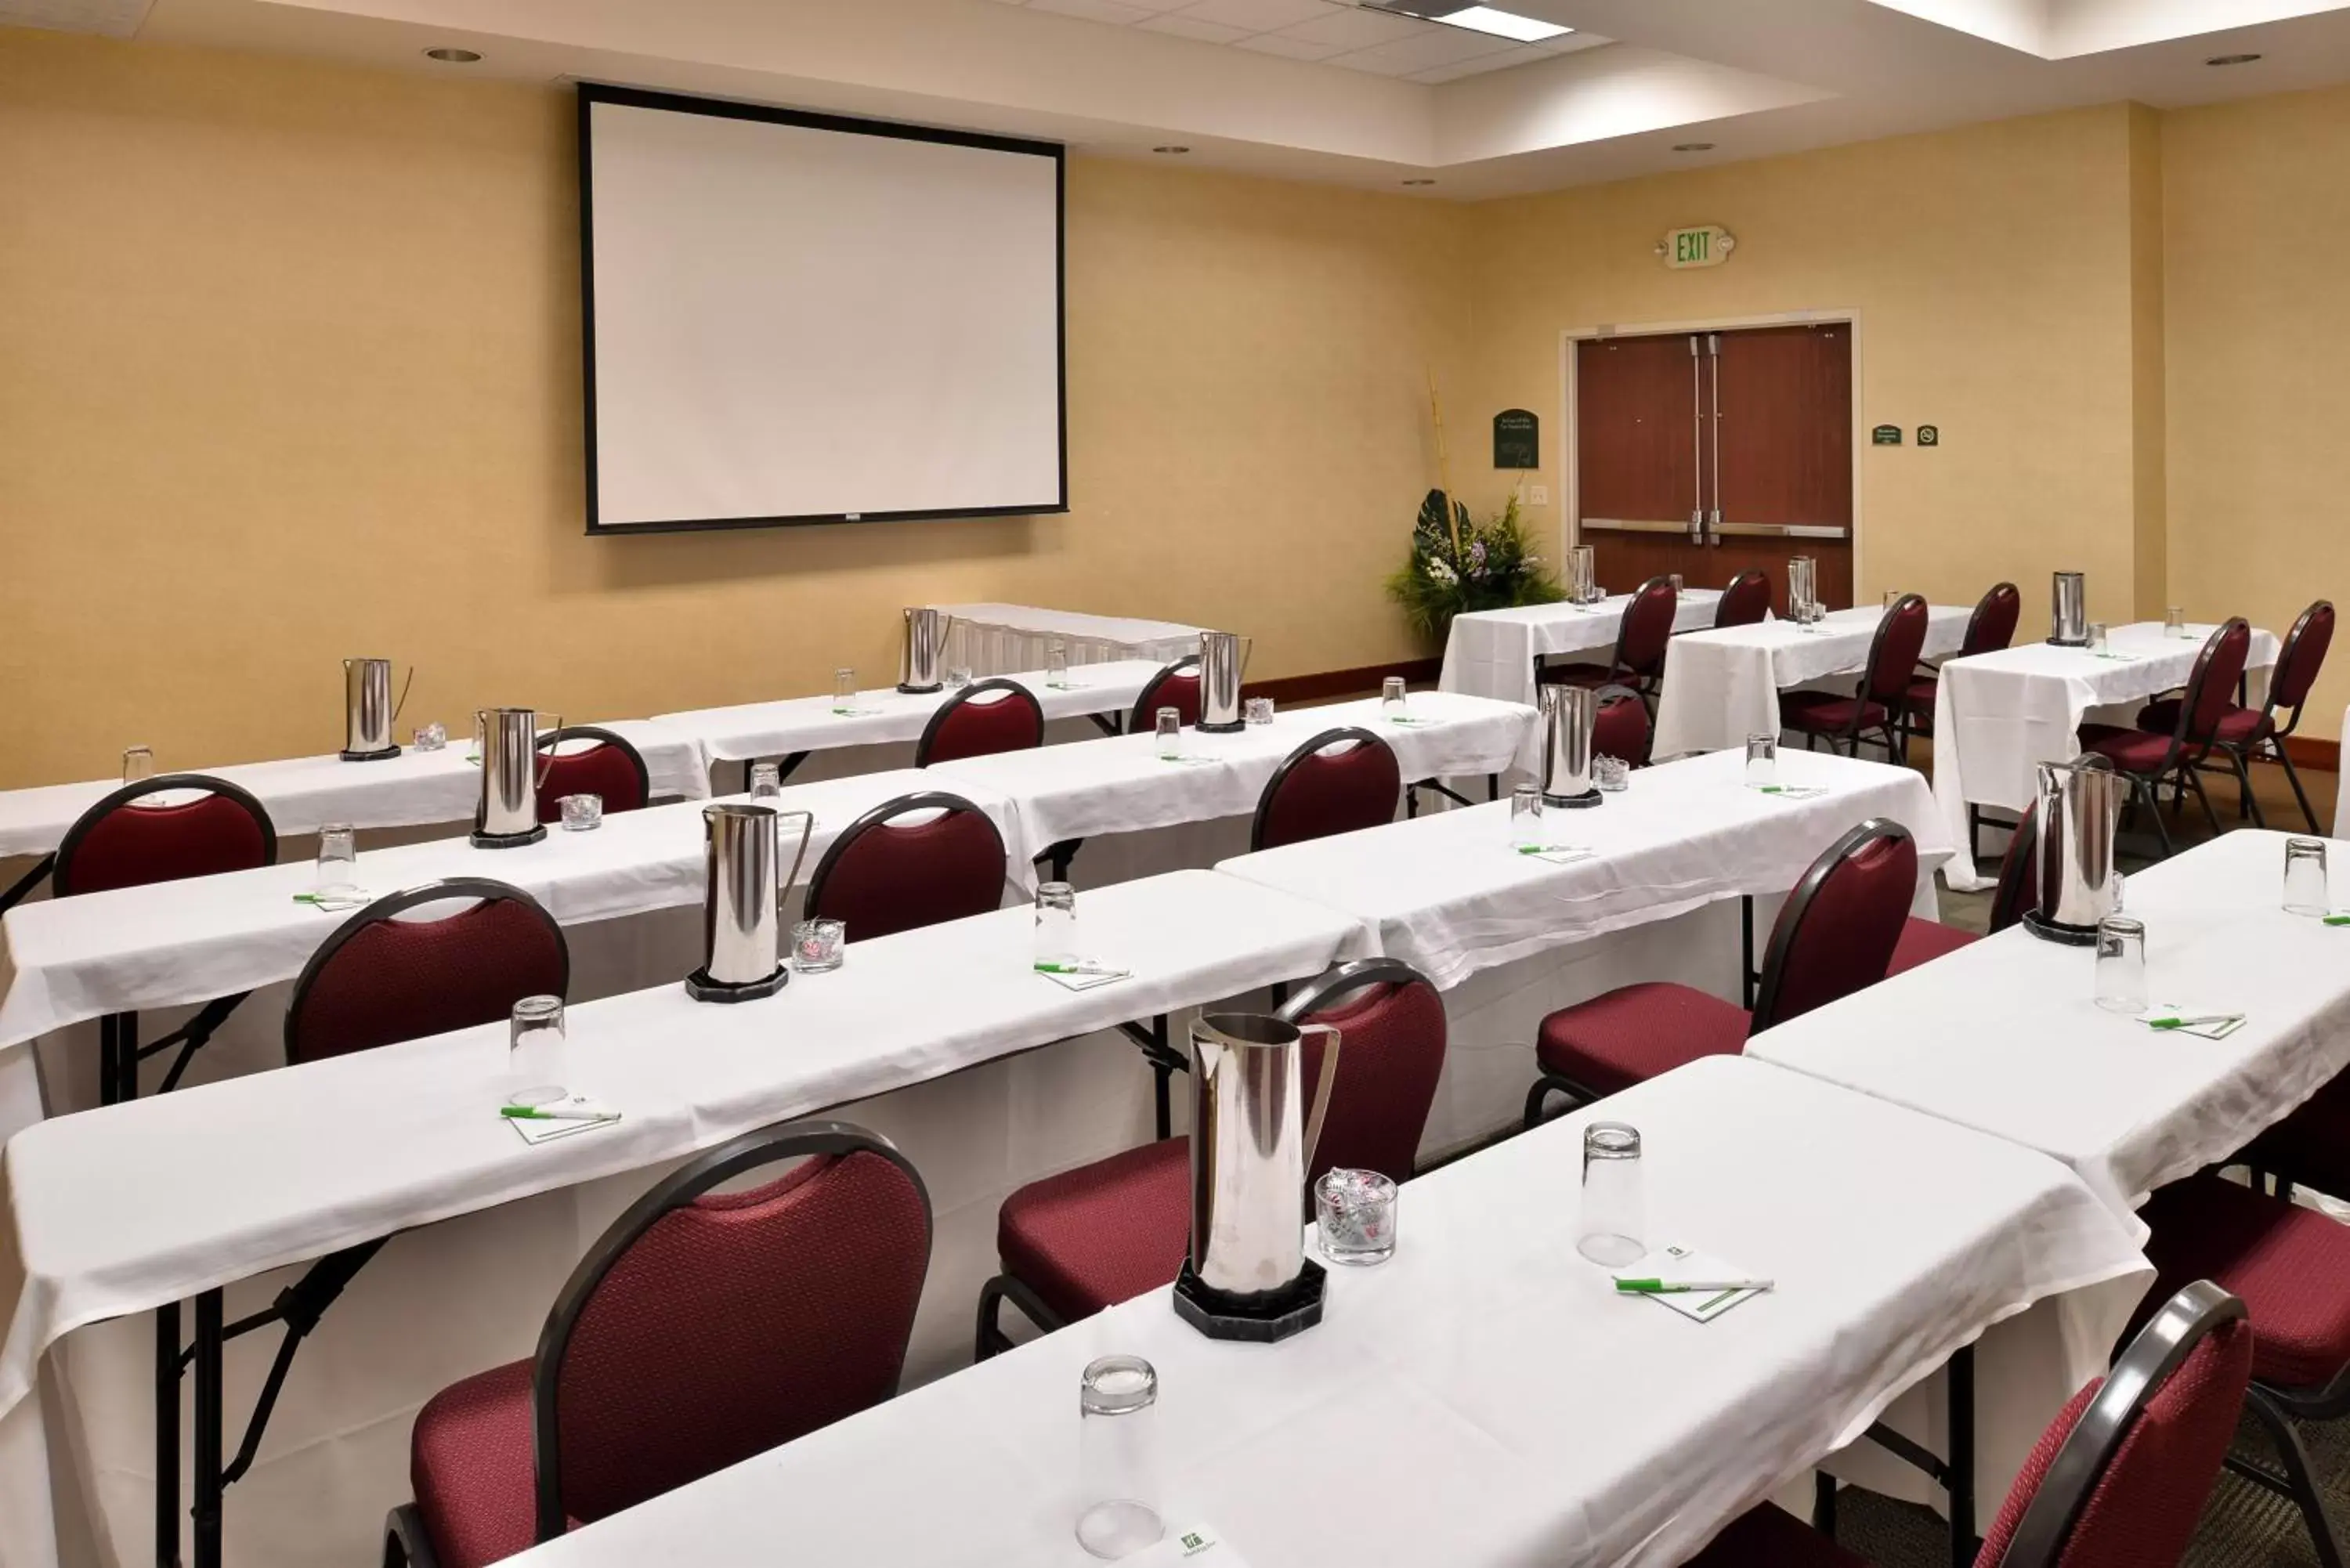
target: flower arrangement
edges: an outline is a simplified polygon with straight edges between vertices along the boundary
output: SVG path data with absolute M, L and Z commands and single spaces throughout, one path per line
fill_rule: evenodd
M 1409 625 L 1424 638 L 1441 643 L 1454 616 L 1466 611 L 1555 602 L 1565 597 L 1559 582 L 1542 569 L 1542 559 L 1527 547 L 1514 493 L 1501 513 L 1482 525 L 1474 523 L 1467 507 L 1440 489 L 1431 489 L 1423 499 L 1413 532 L 1409 560 L 1388 579 L 1387 593 L 1402 607 Z

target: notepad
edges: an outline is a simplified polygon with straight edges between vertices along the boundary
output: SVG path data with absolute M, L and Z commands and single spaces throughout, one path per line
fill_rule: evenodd
M 833 715 L 845 717 L 873 716 L 882 711 L 879 708 L 835 705 L 830 711 Z
M 1710 1253 L 1669 1244 L 1651 1252 L 1638 1262 L 1614 1272 L 1617 1278 L 1656 1278 L 1669 1282 L 1674 1280 L 1737 1280 L 1755 1277 L 1751 1271 Z M 1710 1295 L 1689 1293 L 1648 1295 L 1644 1298 L 1700 1324 L 1711 1322 L 1765 1292 L 1758 1290 L 1723 1292 Z
M 616 1114 L 599 1116 L 559 1119 L 501 1118 L 519 1135 L 526 1144 L 534 1146 L 556 1139 L 619 1125 L 620 1117 Z M 565 1101 L 537 1108 L 552 1112 L 560 1111 Z M 572 1096 L 569 1100 L 585 1103 L 586 1096 Z
M 1133 971 L 1088 962 L 1081 966 L 1082 973 L 1055 972 L 1040 968 L 1035 970 L 1037 974 L 1072 992 L 1085 992 L 1130 978 Z
M 1760 794 L 1788 800 L 1806 800 L 1825 795 L 1829 793 L 1829 787 L 1823 785 L 1779 784 L 1746 785 Z
M 373 896 L 365 889 L 355 889 L 331 894 L 312 891 L 293 894 L 294 901 L 307 904 L 325 913 L 338 913 L 360 908 L 371 901 Z
M 2182 1004 L 2165 1002 L 2150 1006 L 2140 1016 L 2140 1022 L 2158 1033 L 2187 1035 L 2214 1041 L 2226 1039 L 2242 1028 L 2246 1021 L 2240 1010 L 2217 1005 Z M 2157 1028 L 2158 1021 L 2171 1018 L 2214 1018 L 2215 1022 L 2184 1023 L 2171 1028 Z
M 1394 724 L 1410 727 L 1425 726 L 1440 722 L 1436 718 L 1399 715 L 1390 715 L 1388 722 Z
M 1557 865 L 1563 865 L 1594 857 L 1596 852 L 1590 847 L 1562 845 L 1518 846 L 1515 852 L 1521 856 Z
M 1157 1543 L 1123 1560 L 1138 1568 L 1249 1568 L 1243 1557 L 1211 1527 L 1203 1523 L 1193 1523 L 1170 1531 Z

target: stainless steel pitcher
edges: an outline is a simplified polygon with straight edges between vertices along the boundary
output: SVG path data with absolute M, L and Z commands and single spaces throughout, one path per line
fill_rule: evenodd
M 1541 687 L 1540 699 L 1544 732 L 1541 786 L 1545 806 L 1576 807 L 1599 805 L 1602 798 L 1594 779 L 1594 734 L 1597 707 L 1596 691 L 1586 687 L 1553 684 Z
M 1567 587 L 1569 603 L 1586 605 L 1596 602 L 1601 596 L 1596 578 L 1596 559 L 1593 546 L 1576 545 L 1570 548 L 1567 555 Z
M 542 758 L 537 748 L 538 726 L 535 709 L 497 708 L 475 711 L 476 748 L 481 765 L 481 783 L 472 844 L 480 848 L 513 847 L 537 842 L 546 835 L 536 810 L 536 794 L 555 759 L 551 750 Z M 557 715 L 552 728 L 560 730 L 563 721 Z
M 2121 777 L 2104 757 L 2090 756 L 2067 763 L 2038 763 L 2035 843 L 2036 909 L 2024 921 L 2037 936 L 2076 945 L 2092 943 L 2099 921 L 2115 912 L 2115 846 L 2126 790 Z
M 816 819 L 810 812 L 727 802 L 706 806 L 704 963 L 686 979 L 687 992 L 696 1001 L 733 1002 L 772 995 L 786 984 L 781 900 L 796 883 Z M 803 832 L 790 873 L 778 877 L 780 823 L 785 817 L 801 818 Z
M 1197 728 L 1207 732 L 1237 732 L 1244 728 L 1242 694 L 1243 676 L 1253 643 L 1240 634 L 1224 631 L 1205 631 L 1201 634 L 1201 709 Z
M 1814 612 L 1818 604 L 1816 562 L 1814 558 L 1797 555 L 1788 560 L 1788 597 L 1790 618 L 1799 623 L 1806 623 L 1817 618 Z
M 377 658 L 344 659 L 346 680 L 346 741 L 339 756 L 348 761 L 379 760 L 398 754 L 400 748 L 394 739 L 395 724 L 414 676 L 413 665 L 397 703 L 390 695 L 391 659 Z
M 1306 1268 L 1302 1238 L 1305 1184 L 1336 1077 L 1340 1032 L 1328 1025 L 1294 1023 L 1272 1015 L 1228 1013 L 1199 1015 L 1191 1024 L 1191 1228 L 1188 1262 L 1206 1301 L 1240 1308 L 1295 1286 Z M 1304 1039 L 1309 1033 L 1327 1036 L 1311 1110 L 1303 1102 Z
M 2050 643 L 2068 647 L 2086 647 L 2088 639 L 2085 574 L 2077 572 L 2056 572 L 2053 576 Z
M 941 689 L 950 630 L 954 618 L 942 610 L 931 607 L 909 607 L 904 610 L 905 628 L 899 691 L 910 693 L 936 692 Z

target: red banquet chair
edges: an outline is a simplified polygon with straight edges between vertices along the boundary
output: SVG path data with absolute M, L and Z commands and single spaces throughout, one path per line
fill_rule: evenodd
M 2268 695 L 2261 710 L 2227 705 L 2214 728 L 2213 747 L 2230 758 L 2243 784 L 2240 810 L 2249 813 L 2257 826 L 2266 826 L 2260 805 L 2248 787 L 2248 763 L 2258 757 L 2281 763 L 2313 835 L 2322 830 L 2283 741 L 2297 730 L 2311 690 L 2323 665 L 2334 629 L 2335 609 L 2329 601 L 2318 600 L 2303 611 L 2287 632 L 2271 678 Z M 2137 728 L 2164 734 L 2176 732 L 2183 699 L 2173 696 L 2147 705 L 2137 717 Z M 2279 712 L 2290 709 L 2290 717 L 2279 723 Z
M 1191 1215 L 1189 1139 L 1176 1136 L 1028 1184 L 1010 1195 L 1000 1209 L 998 1246 L 1003 1272 L 987 1282 L 980 1296 L 974 1355 L 981 1360 L 1012 1346 L 1000 1324 L 1000 1305 L 1008 1298 L 1039 1328 L 1055 1329 L 1175 1281 L 1186 1253 Z M 1409 1179 L 1443 1063 L 1447 1034 L 1442 1000 L 1428 979 L 1399 960 L 1372 958 L 1342 965 L 1308 985 L 1279 1010 L 1285 1020 L 1331 1024 L 1341 1031 L 1339 1064 L 1307 1183 L 1333 1167 L 1377 1170 L 1399 1183 Z M 1320 1071 L 1320 1042 L 1308 1036 L 1304 1071 L 1309 1084 Z
M 2214 749 L 2220 720 L 2229 711 L 2230 696 L 2244 669 L 2250 648 L 2250 627 L 2242 618 L 2233 618 L 2214 630 L 2198 655 L 2168 732 L 2093 724 L 2083 725 L 2078 734 L 2084 751 L 2106 757 L 2123 776 L 2134 805 L 2142 801 L 2148 809 L 2165 857 L 2173 850 L 2172 841 L 2160 814 L 2159 791 L 2164 783 L 2171 784 L 2179 799 L 2191 788 L 2213 832 L 2220 825 L 2200 782 L 2199 768 Z M 2245 791 L 2251 789 L 2241 755 L 2229 754 Z
M 2038 907 L 2034 882 L 2036 805 L 2026 807 L 2004 854 L 1995 888 L 1986 934 L 1994 936 L 2019 922 L 2025 911 Z M 1887 975 L 1900 973 L 1981 940 L 1977 934 L 1929 919 L 1910 916 L 1906 921 Z
M 2002 581 L 1984 593 L 1972 612 L 1957 657 L 1964 658 L 2009 649 L 2020 618 L 2020 593 L 2013 583 Z M 1908 687 L 1906 725 L 1909 735 L 1931 735 L 1931 724 L 1939 693 L 1939 668 L 1920 663 Z
M 1761 623 L 1769 615 L 1772 607 L 1773 590 L 1769 576 L 1758 568 L 1738 573 L 1724 588 L 1719 598 L 1713 625 L 1716 628 Z
M 1679 595 L 1668 576 L 1652 576 L 1632 594 L 1623 614 L 1612 660 L 1607 667 L 1595 664 L 1565 664 L 1544 667 L 1538 677 L 1542 683 L 1598 686 L 1623 685 L 1650 695 L 1660 686 L 1666 654 L 1677 616 Z
M 1638 982 L 1547 1014 L 1540 1025 L 1535 1053 L 1543 1073 L 1528 1094 L 1523 1122 L 1530 1127 L 1543 1121 L 1545 1098 L 1555 1091 L 1586 1104 L 1707 1055 L 1740 1054 L 1748 1036 L 1874 984 L 1886 975 L 1917 889 L 1917 853 L 1910 833 L 1889 819 L 1871 818 L 1845 834 L 1808 867 L 1783 906 L 1771 932 L 1753 1012 L 1678 982 Z
M 1597 754 L 1615 757 L 1634 769 L 1648 765 L 1653 737 L 1653 722 L 1644 698 L 1633 688 L 1618 685 L 1604 686 L 1596 693 L 1597 704 L 1593 732 L 1593 749 Z
M 1044 741 L 1045 717 L 1037 699 L 1026 688 L 1008 679 L 995 678 L 974 682 L 954 694 L 934 712 L 917 742 L 914 765 L 924 768 L 933 763 L 1040 746 Z
M 809 918 L 841 919 L 848 940 L 868 940 L 994 910 L 1002 906 L 1006 878 L 1005 848 L 996 824 L 969 799 L 945 792 L 919 792 L 884 803 L 865 813 L 842 832 L 819 860 L 808 884 L 806 905 Z
M 641 754 L 622 734 L 598 726 L 567 726 L 540 734 L 536 748 L 550 754 L 541 765 L 541 780 L 535 794 L 538 821 L 554 824 L 561 819 L 560 799 L 568 794 L 591 794 L 600 796 L 605 815 L 642 809 L 651 798 L 649 771 Z M 563 744 L 588 742 L 584 749 L 566 753 L 559 749 Z
M 535 1355 L 452 1384 L 419 1410 L 411 1438 L 413 1502 L 394 1509 L 386 1521 L 385 1568 L 480 1568 L 884 1402 L 896 1393 L 933 1240 L 930 1199 L 917 1170 L 888 1139 L 846 1124 L 821 1122 L 759 1129 L 707 1152 L 664 1179 L 610 1226 L 572 1273 L 546 1319 Z M 752 1189 L 720 1194 L 719 1185 L 780 1161 L 797 1159 L 797 1167 Z
M 2230 1448 L 2258 1344 L 2243 1302 L 2210 1282 L 2195 1282 L 2172 1293 L 2117 1358 L 2109 1376 L 2086 1384 L 2046 1428 L 2014 1481 L 1974 1560 L 1974 1568 L 2174 1568 L 2181 1562 Z M 1868 1568 L 1867 1563 L 1768 1502 L 1732 1521 L 1687 1568 Z
M 1171 662 L 1154 674 L 1142 689 L 1126 725 L 1129 732 L 1152 732 L 1155 729 L 1157 710 L 1163 707 L 1175 708 L 1186 728 L 1198 724 L 1201 711 L 1201 689 L 1199 656 L 1191 655 Z
M 47 877 L 56 897 L 63 898 L 256 868 L 276 863 L 278 835 L 260 800 L 233 783 L 201 774 L 162 774 L 120 787 L 96 803 L 70 826 L 56 849 L 0 898 L 0 912 L 13 906 Z M 135 1098 L 139 1092 L 139 1063 L 176 1045 L 179 1051 L 161 1086 L 166 1093 L 175 1086 L 195 1054 L 249 993 L 239 992 L 208 1002 L 179 1028 L 141 1048 L 135 1012 L 100 1018 L 99 1098 L 103 1105 Z M 151 795 L 196 791 L 199 798 L 173 804 L 140 804 Z
M 1378 735 L 1356 725 L 1325 730 L 1299 745 L 1277 768 L 1262 793 L 1251 827 L 1251 852 L 1381 826 L 1393 820 L 1402 784 L 1399 764 L 1391 748 Z
M 1929 623 L 1928 605 L 1920 595 L 1905 595 L 1879 618 L 1858 691 L 1848 699 L 1820 691 L 1788 691 L 1780 696 L 1782 725 L 1804 734 L 1807 749 L 1816 737 L 1828 739 L 1832 752 L 1841 743 L 1846 754 L 1856 757 L 1863 737 L 1877 736 L 1893 760 L 1907 763 L 1905 722 L 1913 672 L 1921 654 Z

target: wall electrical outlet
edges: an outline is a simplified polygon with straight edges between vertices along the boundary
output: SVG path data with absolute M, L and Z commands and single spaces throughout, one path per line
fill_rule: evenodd
M 1529 505 L 1545 506 L 1549 504 L 1549 493 L 1546 485 L 1529 485 L 1526 491 L 1526 501 Z

